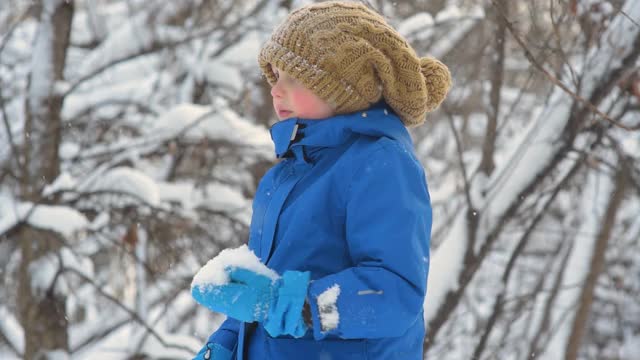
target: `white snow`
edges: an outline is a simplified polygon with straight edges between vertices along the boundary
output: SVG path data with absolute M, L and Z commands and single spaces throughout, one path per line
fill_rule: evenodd
M 317 301 L 322 331 L 327 332 L 337 328 L 340 320 L 339 312 L 337 308 L 337 300 L 340 294 L 340 285 L 335 284 L 317 296 Z
M 85 216 L 76 210 L 66 206 L 36 205 L 28 202 L 14 203 L 12 199 L 6 197 L 0 196 L 0 235 L 21 221 L 25 221 L 33 227 L 54 231 L 68 238 L 72 236 L 76 233 L 85 229 L 89 223 Z
M 186 351 L 184 348 L 189 349 L 198 349 L 203 345 L 191 336 L 183 334 L 178 334 L 166 330 L 158 329 L 156 331 L 161 337 L 165 344 L 161 343 L 156 337 L 149 337 L 145 343 L 142 351 L 152 359 L 187 359 L 193 357 L 197 350 L 193 352 Z M 183 349 L 178 348 L 174 345 L 180 345 Z
M 255 31 L 246 34 L 240 43 L 235 44 L 228 48 L 221 57 L 226 63 L 234 63 L 253 64 L 255 61 L 255 54 L 258 54 L 265 40 L 263 37 L 266 34 Z M 240 86 L 239 82 L 236 86 Z
M 8 310 L 4 305 L 0 305 L 0 331 L 4 335 L 14 348 L 15 348 L 20 352 L 24 352 L 24 332 L 21 325 L 15 317 L 13 313 Z M 0 356 L 1 358 L 5 357 Z M 0 355 L 2 355 L 1 351 Z
M 161 201 L 177 202 L 181 204 L 183 209 L 189 211 L 201 207 L 213 210 L 232 212 L 244 211 L 249 205 L 250 201 L 244 198 L 240 191 L 230 186 L 221 183 L 213 182 L 208 184 L 204 187 L 197 188 L 192 182 L 175 182 L 171 183 L 165 182 L 157 182 Z
M 234 267 L 247 269 L 268 277 L 275 281 L 280 276 L 274 271 L 265 266 L 251 250 L 245 244 L 237 248 L 223 250 L 217 256 L 210 260 L 197 272 L 192 281 L 191 288 L 197 287 L 202 291 L 211 286 L 228 284 L 230 280 L 228 274 L 225 269 Z
M 36 34 L 36 38 L 32 50 L 34 54 L 31 58 L 31 65 L 32 73 L 30 78 L 31 82 L 29 88 L 28 105 L 33 114 L 38 114 L 38 110 L 44 108 L 44 100 L 53 89 L 54 83 L 53 77 L 54 73 L 52 57 L 53 55 L 51 45 L 53 41 L 54 28 L 52 22 L 52 15 L 55 9 L 62 0 L 50 0 L 42 2 L 42 12 L 40 24 Z
M 635 359 L 640 353 L 640 334 L 626 334 L 624 343 L 619 350 L 619 355 L 621 359 L 629 359 L 627 360 Z
M 75 270 L 81 274 L 88 278 L 94 278 L 94 271 L 93 262 L 89 258 L 80 256 L 67 247 L 62 247 L 59 252 L 61 260 L 62 258 L 63 265 L 67 268 Z
M 201 341 L 192 336 L 182 334 L 178 334 L 168 331 L 161 325 L 154 325 L 154 331 L 164 342 L 164 344 L 158 340 L 155 336 L 148 336 L 140 351 L 153 359 L 183 359 L 192 358 L 202 345 Z M 139 343 L 140 337 L 133 333 L 131 327 L 120 327 L 113 331 L 96 346 L 85 348 L 74 354 L 73 359 L 80 359 L 119 360 L 125 358 L 124 351 L 131 347 L 130 352 Z
M 158 80 L 159 75 L 151 73 L 149 69 L 154 66 L 148 59 L 140 59 L 136 61 L 132 61 L 120 67 L 117 76 L 119 81 L 113 81 L 114 71 L 106 72 L 91 80 L 98 84 L 90 90 L 82 91 L 77 89 L 68 95 L 65 99 L 62 111 L 62 117 L 71 121 L 77 118 L 88 109 L 92 109 L 97 115 L 107 118 L 116 116 L 119 110 L 118 106 L 105 106 L 108 104 L 129 103 L 140 103 L 154 110 L 154 103 L 149 103 L 148 96 L 153 92 Z
M 240 117 L 228 107 L 224 101 L 218 99 L 212 107 L 192 104 L 180 104 L 161 115 L 147 131 L 148 134 L 164 134 L 173 137 L 181 133 L 186 139 L 197 140 L 204 138 L 227 140 L 244 145 L 271 149 L 273 145 L 268 132 L 263 126 L 255 125 Z
M 458 287 L 458 274 L 463 270 L 463 258 L 465 254 L 467 237 L 466 216 L 457 216 L 456 220 L 451 226 L 451 230 L 447 235 L 446 239 L 432 254 L 427 286 L 427 292 L 424 303 L 424 318 L 426 323 L 435 317 L 436 313 L 442 304 L 448 291 L 455 291 Z
M 211 56 L 224 42 L 219 31 L 172 48 L 122 62 L 83 83 L 66 97 L 62 114 L 66 131 L 59 151 L 62 173 L 44 190 L 44 196 L 60 190 L 87 190 L 88 178 L 107 176 L 113 167 L 132 163 L 132 170 L 148 175 L 146 180 L 124 174 L 125 181 L 111 183 L 108 187 L 155 199 L 160 206 L 169 205 L 181 215 L 202 221 L 200 209 L 212 209 L 249 223 L 250 202 L 239 188 L 252 189 L 254 179 L 237 166 L 254 161 L 255 154 L 273 157 L 269 130 L 235 114 L 230 106 L 214 98 L 221 95 L 235 102 L 256 73 L 255 58 L 272 22 L 280 21 L 288 12 L 274 1 L 238 28 L 227 28 L 244 36 L 218 56 Z M 72 46 L 66 59 L 65 82 L 55 81 L 43 73 L 52 74 L 48 61 L 50 33 L 38 32 L 38 18 L 28 17 L 20 21 L 12 36 L 0 37 L 7 41 L 0 70 L 10 127 L 19 147 L 24 131 L 24 104 L 34 105 L 53 88 L 56 93 L 65 92 L 79 80 L 101 66 L 149 47 L 153 41 L 175 40 L 198 28 L 193 19 L 169 31 L 173 33 L 165 37 L 163 27 L 187 6 L 201 6 L 202 1 L 179 3 L 114 0 L 88 3 L 75 9 L 72 43 L 82 45 L 101 39 L 97 47 Z M 73 349 L 83 345 L 71 358 L 124 359 L 139 350 L 151 358 L 191 358 L 224 317 L 196 307 L 188 291 L 178 280 L 191 277 L 200 264 L 188 250 L 180 260 L 174 258 L 167 272 L 146 284 L 145 301 L 148 306 L 148 324 L 166 343 L 151 335 L 140 348 L 134 320 L 87 284 L 81 284 L 72 274 L 58 281 L 74 289 L 68 293 L 69 343 Z M 550 109 L 522 119 L 522 114 L 549 98 L 540 96 L 534 102 L 520 99 L 519 88 L 503 88 L 501 95 L 505 105 L 520 100 L 502 127 L 495 154 L 497 167 L 493 177 L 487 180 L 470 171 L 472 203 L 482 206 L 480 214 L 488 220 L 479 231 L 486 231 L 532 175 L 548 158 L 547 148 L 556 144 L 542 120 L 563 123 L 555 111 L 570 103 L 554 96 Z M 117 282 L 123 267 L 113 255 L 113 241 L 118 241 L 119 215 L 108 206 L 97 209 L 92 224 L 80 213 L 69 207 L 37 206 L 26 222 L 73 237 L 88 227 L 92 234 L 64 249 L 45 260 L 42 270 L 35 273 L 39 288 L 46 286 L 59 266 L 59 259 L 95 280 L 107 294 L 122 301 Z M 452 170 L 448 155 L 456 153 L 449 132 L 428 134 L 426 138 L 443 139 L 440 156 L 429 159 L 434 210 L 434 230 L 438 230 L 424 307 L 426 320 L 432 319 L 445 300 L 446 292 L 457 288 L 468 236 L 464 220 L 449 214 L 463 212 L 460 173 Z M 425 53 L 442 58 L 484 19 L 482 11 L 470 12 L 468 3 L 448 2 L 465 8 L 449 7 L 436 18 L 421 12 L 399 23 L 398 31 L 423 45 L 431 44 Z M 166 180 L 175 153 L 166 154 L 166 141 L 182 133 L 187 143 L 232 143 L 242 164 L 221 165 L 211 168 L 212 181 L 200 182 L 179 176 L 177 181 Z M 492 286 L 476 293 L 466 292 L 460 309 L 445 325 L 437 344 L 450 349 L 441 358 L 469 358 L 469 342 L 476 339 L 464 329 L 477 329 L 479 317 L 485 316 L 491 297 L 477 305 L 474 297 L 502 290 L 494 284 L 482 282 L 482 276 L 495 280 L 484 264 L 470 288 Z M 4 279 L 0 296 L 11 295 L 21 255 L 10 239 L 1 236 L 28 214 L 33 205 L 1 194 L 5 189 L 0 186 L 0 264 L 0 279 Z M 626 49 L 609 47 L 608 42 L 619 44 L 638 32 L 629 21 L 621 30 L 629 33 L 607 35 L 598 50 L 606 60 L 595 58 L 580 66 L 581 56 L 570 59 L 578 74 L 585 73 L 585 92 L 606 73 L 605 69 L 624 57 Z M 524 307 L 523 324 L 510 324 L 504 347 L 497 348 L 502 329 L 496 329 L 490 342 L 500 358 L 513 359 L 514 338 L 525 329 L 539 330 L 539 319 L 525 314 L 537 312 Z M 0 331 L 19 352 L 23 351 L 24 334 L 10 303 L 0 305 Z M 631 331 L 609 343 L 612 358 L 635 359 L 640 350 L 640 337 Z M 594 21 L 602 20 L 613 11 L 610 1 L 579 0 L 581 14 Z M 570 284 L 580 280 L 584 267 L 562 280 L 566 288 L 553 311 L 571 303 L 577 292 Z M 587 235 L 595 229 L 591 216 L 581 229 L 566 221 L 556 231 L 580 231 L 577 244 L 586 246 L 594 240 Z M 624 133 L 616 137 L 625 153 L 636 158 L 640 151 L 640 137 Z M 192 102 L 196 79 L 211 82 L 202 101 L 212 103 L 208 106 L 178 104 Z M 558 317 L 562 310 L 551 319 L 560 329 L 552 347 L 562 348 L 570 315 L 564 320 Z M 477 146 L 464 147 L 463 161 L 468 170 L 478 163 Z M 12 155 L 4 127 L 0 124 L 0 160 L 5 161 Z M 478 137 L 483 135 L 485 121 L 472 114 L 468 130 Z M 527 60 L 509 58 L 505 60 L 509 70 L 530 70 L 531 64 Z M 468 99 L 474 86 L 455 86 L 449 98 Z M 180 232 L 175 239 L 168 239 L 172 248 L 193 242 L 191 234 Z M 86 132 L 107 130 L 99 141 L 87 144 Z M 215 228 L 217 241 L 239 227 L 222 226 Z M 18 359 L 8 347 L 0 345 L 0 359 Z M 5 21 L 22 12 L 9 6 L 0 16 Z M 337 304 L 339 293 L 326 293 L 325 305 Z M 542 291 L 533 301 L 544 307 L 548 291 Z M 150 240 L 149 254 L 167 260 Z M 234 10 L 223 22 L 225 26 L 243 14 Z M 596 327 L 620 325 L 598 317 Z M 574 253 L 570 266 L 585 266 L 578 259 L 580 252 Z M 334 319 L 326 315 L 324 321 L 338 325 L 340 319 L 337 310 Z M 95 275 L 86 257 L 90 252 L 96 261 Z M 547 273 L 556 274 L 561 260 L 555 260 Z M 244 101 L 261 102 L 255 90 Z M 357 294 L 374 297 L 377 291 L 362 289 Z M 27 88 L 27 74 L 33 74 L 37 80 Z M 534 249 L 542 249 L 553 240 L 544 239 Z M 625 238 L 637 233 L 637 226 L 628 228 Z M 434 114 L 434 129 L 444 123 Z M 626 207 L 625 219 L 638 209 Z M 620 97 L 620 89 L 614 89 L 609 98 Z M 314 1 L 294 0 L 293 7 Z M 630 18 L 640 19 L 638 11 L 631 11 Z M 227 7 L 237 2 L 226 0 L 220 6 Z M 150 113 L 135 108 L 136 104 L 150 109 Z M 596 12 L 585 8 L 593 4 L 600 8 Z M 113 331 L 104 338 L 102 332 L 113 327 Z M 621 120 L 632 125 L 635 117 Z M 489 197 L 480 191 L 489 186 Z M 532 124 L 522 132 L 521 123 Z M 593 198 L 591 191 L 580 196 Z M 625 240 L 631 247 L 638 241 Z M 571 210 L 564 203 L 557 208 Z M 625 313 L 629 320 L 637 313 Z M 124 304 L 133 312 L 133 303 Z M 424 157 L 431 157 L 425 146 Z M 619 268 L 620 277 L 628 274 Z
M 64 350 L 60 349 L 56 349 L 56 350 L 47 351 L 45 357 L 48 360 L 66 360 L 70 359 L 69 354 Z
M 67 172 L 61 172 L 58 176 L 52 183 L 46 186 L 43 190 L 43 195 L 48 196 L 58 191 L 67 190 L 72 190 L 76 184 L 76 180 Z
M 32 293 L 37 296 L 43 294 L 46 290 L 50 288 L 54 280 L 56 281 L 54 289 L 55 293 L 63 295 L 68 293 L 72 286 L 67 279 L 67 274 L 58 274 L 58 271 L 62 268 L 75 270 L 82 274 L 88 278 L 93 278 L 93 264 L 89 258 L 80 258 L 67 247 L 63 247 L 56 253 L 49 254 L 33 262 L 29 266 L 29 271 L 31 275 L 31 281 Z
M 584 221 L 573 244 L 567 265 L 562 277 L 561 289 L 554 303 L 556 311 L 552 312 L 552 326 L 557 330 L 550 339 L 550 343 L 541 354 L 541 358 L 553 357 L 565 353 L 568 340 L 572 329 L 575 313 L 584 284 L 591 271 L 590 267 L 594 254 L 595 246 L 598 236 L 600 223 L 608 202 L 613 186 L 610 177 L 590 174 L 585 192 L 590 195 L 582 196 L 583 204 L 577 211 L 581 211 Z
M 402 23 L 398 25 L 397 30 L 400 34 L 406 37 L 412 34 L 425 28 L 430 27 L 434 25 L 434 20 L 431 14 L 423 12 L 419 12 L 403 21 Z
M 445 22 L 449 21 L 455 24 L 445 35 L 436 39 L 429 49 L 429 54 L 437 58 L 442 58 L 452 50 L 454 46 L 455 46 L 474 29 L 477 22 L 484 18 L 484 14 L 480 11 L 469 14 L 460 13 L 460 10 L 456 7 L 450 7 L 437 14 L 436 19 L 437 23 Z M 433 35 L 428 32 L 421 37 L 429 37 Z
M 62 142 L 59 148 L 59 155 L 61 159 L 67 160 L 71 159 L 79 154 L 80 150 L 80 145 L 74 142 Z
M 488 121 L 488 114 L 484 113 L 473 113 L 468 116 L 467 129 L 468 133 L 473 136 L 477 137 L 481 137 L 485 135 Z
M 160 304 L 160 306 L 150 306 L 148 324 L 165 344 L 160 343 L 154 334 L 148 336 L 142 351 L 153 355 L 152 358 L 163 358 L 182 359 L 191 358 L 202 345 L 203 337 L 191 336 L 195 329 L 189 324 L 181 325 L 186 317 L 204 320 L 202 326 L 197 327 L 202 335 L 206 332 L 206 337 L 219 325 L 219 321 L 206 312 L 192 314 L 194 304 L 188 292 L 174 292 L 185 287 L 176 283 L 174 279 L 158 279 L 145 290 L 145 295 L 148 304 Z M 134 321 L 127 312 L 119 311 L 104 311 L 104 298 L 97 295 L 90 285 L 74 290 L 76 305 L 84 308 L 88 317 L 86 321 L 70 328 L 70 347 L 76 348 L 102 333 L 104 328 L 113 328 L 112 332 L 92 346 L 84 347 L 73 355 L 73 359 L 122 359 L 124 354 L 136 350 L 142 334 L 135 332 Z M 172 272 L 172 275 L 182 279 L 192 273 L 192 268 L 184 266 L 184 271 Z M 115 298 L 119 296 L 109 284 L 103 290 Z M 178 335 L 175 330 L 170 331 L 168 327 L 180 329 Z M 129 310 L 134 311 L 131 306 L 125 305 Z M 180 323 L 176 324 L 177 319 Z
M 117 28 L 113 29 L 104 42 L 87 57 L 84 60 L 83 64 L 77 69 L 80 74 L 90 74 L 110 63 L 142 52 L 152 47 L 154 42 L 170 42 L 177 41 L 184 38 L 184 31 L 179 28 L 163 27 L 159 25 L 154 27 L 147 24 L 148 19 L 144 16 L 139 16 L 134 19 L 123 24 Z
M 568 121 L 573 99 L 562 90 L 556 87 L 547 108 L 536 117 L 527 130 L 522 132 L 526 136 L 525 140 L 517 146 L 513 146 L 507 161 L 499 163 L 488 182 L 489 192 L 483 204 L 477 204 L 481 211 L 481 232 L 488 233 L 494 228 L 510 205 L 521 200 L 517 198 L 520 193 L 550 161 L 560 143 L 561 130 Z M 434 317 L 449 291 L 454 291 L 459 285 L 456 280 L 463 267 L 463 255 L 466 250 L 467 236 L 458 232 L 464 231 L 466 211 L 460 211 L 453 229 L 444 240 L 442 245 L 435 250 L 429 278 L 428 293 L 425 304 L 425 319 L 427 323 Z M 629 22 L 625 16 L 618 15 L 603 38 L 613 39 L 605 44 L 609 49 L 598 48 L 593 50 L 587 63 L 593 67 L 584 69 L 585 76 L 581 85 L 581 95 L 587 99 L 600 79 L 611 71 L 609 58 L 611 53 L 618 53 L 621 60 L 631 48 L 632 41 L 640 30 L 636 27 L 628 26 Z M 626 2 L 623 11 L 632 18 L 640 18 L 640 2 Z M 477 236 L 476 249 L 482 246 L 483 236 Z
M 105 212 L 101 212 L 95 217 L 89 226 L 89 229 L 94 230 L 98 230 L 103 227 L 107 225 L 110 219 L 110 217 L 109 213 Z
M 51 286 L 61 266 L 54 255 L 50 255 L 39 259 L 36 261 L 29 264 L 29 269 L 31 281 L 31 292 L 34 296 L 41 297 Z M 54 289 L 55 293 L 59 295 L 65 294 L 69 291 L 63 278 L 58 277 Z
M 213 84 L 220 86 L 220 85 L 228 87 L 238 92 L 243 83 L 243 79 L 237 67 L 222 60 L 203 62 L 194 62 L 193 70 L 196 77 L 203 77 Z
M 153 206 L 157 206 L 160 201 L 160 197 L 157 185 L 148 175 L 136 169 L 128 167 L 118 167 L 111 169 L 101 176 L 94 179 L 95 180 L 84 190 L 89 192 L 96 191 L 102 191 L 128 194 Z M 119 201 L 128 204 L 137 202 L 132 199 L 123 199 Z
M 623 140 L 621 144 L 621 148 L 628 154 L 632 155 L 636 155 L 640 154 L 640 138 L 639 138 L 628 137 Z
M 464 15 L 464 12 L 458 7 L 454 5 L 447 7 L 438 13 L 435 18 L 437 22 L 442 22 L 459 19 L 460 17 Z
M 613 6 L 609 1 L 597 0 L 581 0 L 577 2 L 578 8 L 577 8 L 579 16 L 588 16 L 592 22 L 601 22 L 615 10 Z
M 430 188 L 430 194 L 431 198 L 432 206 L 441 203 L 445 203 L 449 201 L 457 194 L 458 190 L 458 184 L 461 180 L 459 176 L 448 171 L 446 177 L 442 178 L 441 186 L 434 187 L 432 191 Z M 435 163 L 435 161 L 431 161 L 430 164 Z M 434 219 L 435 222 L 440 221 L 435 219 Z M 434 228 L 438 228 L 435 225 Z
M 530 123 L 529 127 L 523 131 L 513 143 L 511 157 L 506 166 L 502 166 L 494 172 L 489 182 L 490 192 L 487 196 L 487 201 L 482 210 L 486 213 L 489 227 L 493 227 L 497 219 L 505 212 L 515 196 L 534 178 L 544 164 L 547 164 L 555 152 L 557 144 L 555 140 L 568 120 L 571 108 L 571 102 L 563 92 L 556 91 L 552 97 L 551 103 L 540 115 L 536 121 Z

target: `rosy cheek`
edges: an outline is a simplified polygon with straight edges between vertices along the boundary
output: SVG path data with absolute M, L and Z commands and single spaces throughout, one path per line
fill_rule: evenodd
M 317 106 L 317 100 L 313 95 L 299 92 L 296 92 L 292 93 L 292 98 L 293 102 L 303 109 L 308 109 Z
M 296 89 L 296 91 L 292 91 L 290 94 L 291 105 L 295 106 L 295 110 L 300 117 L 312 119 L 318 119 L 325 118 L 333 114 L 333 110 L 321 99 L 312 92 L 306 89 Z

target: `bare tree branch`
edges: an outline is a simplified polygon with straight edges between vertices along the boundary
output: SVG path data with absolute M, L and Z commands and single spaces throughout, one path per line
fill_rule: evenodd
M 99 295 L 110 301 L 119 308 L 128 314 L 130 318 L 140 325 L 153 337 L 164 346 L 168 348 L 172 348 L 186 351 L 186 352 L 190 353 L 194 350 L 183 345 L 166 342 L 161 335 L 156 332 L 153 328 L 142 319 L 132 310 L 127 307 L 112 295 L 107 293 L 100 287 L 95 284 L 92 279 L 88 277 L 74 268 L 63 267 L 58 270 L 60 272 L 68 272 L 74 274 L 86 282 L 94 286 Z
M 517 260 L 521 256 L 529 242 L 534 231 L 542 219 L 548 214 L 548 210 L 560 192 L 565 190 L 566 184 L 579 172 L 588 156 L 583 155 L 581 159 L 575 162 L 561 181 L 555 186 L 551 195 L 547 197 L 543 205 L 529 224 L 512 252 L 506 267 L 501 278 L 503 287 L 501 291 L 494 302 L 492 313 L 487 321 L 481 337 L 475 348 L 474 352 L 473 359 L 481 359 L 483 353 L 486 349 L 487 342 L 496 323 L 504 308 L 507 288 Z
M 618 122 L 614 120 L 608 115 L 602 112 L 590 101 L 575 93 L 554 76 L 540 64 L 524 42 L 517 33 L 501 5 L 495 0 L 491 0 L 494 6 L 502 17 L 505 24 L 516 41 L 524 51 L 526 58 L 540 71 L 544 74 L 546 78 L 573 98 L 588 108 L 592 112 L 597 114 L 601 117 L 615 125 L 628 131 L 632 131 L 640 129 L 640 127 L 637 129 Z M 628 72 L 631 70 L 627 66 L 626 71 Z M 635 46 L 637 50 L 640 46 Z
M 614 226 L 617 214 L 624 200 L 628 175 L 623 166 L 617 173 L 615 177 L 614 186 L 603 220 L 592 251 L 593 256 L 590 263 L 591 266 L 581 292 L 580 299 L 573 321 L 572 327 L 569 338 L 566 345 L 565 355 L 567 360 L 574 360 L 578 358 L 580 346 L 584 335 L 591 310 L 597 280 L 603 270 L 605 262 L 606 249 Z
M 501 93 L 503 82 L 505 57 L 506 37 L 506 25 L 504 19 L 496 16 L 497 29 L 494 40 L 493 48 L 495 52 L 495 56 L 491 60 L 491 73 L 490 108 L 488 109 L 487 120 L 484 142 L 482 149 L 482 158 L 480 164 L 480 170 L 487 176 L 491 175 L 495 167 L 494 156 L 497 133 L 498 121 L 500 113 L 501 99 Z M 499 0 L 504 11 L 508 12 L 508 1 L 504 0 Z

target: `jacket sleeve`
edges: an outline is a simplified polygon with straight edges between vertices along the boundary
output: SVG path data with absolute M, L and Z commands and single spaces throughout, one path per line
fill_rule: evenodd
M 403 335 L 421 316 L 426 288 L 429 260 L 429 246 L 432 220 L 430 200 L 423 168 L 409 151 L 405 151 L 400 145 L 386 143 L 372 153 L 355 171 L 346 196 L 346 240 L 354 266 L 311 282 L 307 297 L 313 317 L 314 338 L 320 340 L 328 336 L 346 339 L 394 337 Z
M 235 354 L 236 349 L 237 345 L 240 322 L 237 319 L 227 318 L 221 325 L 209 338 L 207 342 L 212 342 L 220 345 Z

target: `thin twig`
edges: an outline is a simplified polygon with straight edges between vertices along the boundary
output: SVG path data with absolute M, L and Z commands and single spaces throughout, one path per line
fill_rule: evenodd
M 503 10 L 496 0 L 491 0 L 494 7 L 498 10 L 498 14 L 502 17 L 507 27 L 514 38 L 523 50 L 525 57 L 555 85 L 562 89 L 567 94 L 587 107 L 592 112 L 599 115 L 616 126 L 629 131 L 638 130 L 614 120 L 606 114 L 599 110 L 596 106 L 586 99 L 575 93 L 554 76 L 537 61 L 532 53 L 524 42 L 521 37 L 519 37 L 513 26 L 513 25 L 505 15 Z
M 560 30 L 557 23 L 554 18 L 554 7 L 553 0 L 550 0 L 549 7 L 549 15 L 552 27 L 556 42 L 557 49 L 561 56 L 564 64 L 566 65 L 569 70 L 573 84 L 577 87 L 579 82 L 578 77 L 569 59 L 569 57 L 562 46 L 562 40 L 560 34 Z
M 146 331 L 149 334 L 153 337 L 165 347 L 183 350 L 190 353 L 194 350 L 192 349 L 180 344 L 169 343 L 164 340 L 160 334 L 159 334 L 152 328 L 134 311 L 128 308 L 112 295 L 107 293 L 103 289 L 93 282 L 93 280 L 74 268 L 65 267 L 61 268 L 61 272 L 69 272 L 74 274 L 93 286 L 99 294 L 113 303 L 128 314 L 132 319 L 143 327 Z
M 616 8 L 616 10 L 624 16 L 635 25 L 638 27 L 640 27 L 640 23 L 639 23 L 634 19 L 629 16 L 626 12 L 619 8 Z M 609 4 L 613 6 L 613 5 L 610 1 Z M 632 1 L 634 0 L 630 0 L 628 1 Z
M 135 53 L 124 56 L 113 60 L 95 69 L 90 73 L 86 74 L 75 80 L 75 82 L 71 84 L 61 96 L 64 98 L 77 89 L 81 85 L 87 81 L 92 79 L 113 66 L 147 55 L 169 48 L 174 48 L 196 39 L 210 36 L 211 33 L 215 32 L 218 28 L 213 28 L 202 31 L 203 32 L 190 35 L 178 40 L 163 42 L 154 41 L 151 45 Z
M 9 123 L 8 116 L 5 105 L 4 101 L 4 97 L 2 93 L 3 86 L 0 83 L 0 109 L 3 120 L 4 126 L 7 133 L 8 138 L 10 146 L 13 156 L 9 156 L 14 159 L 19 169 L 22 167 L 18 153 L 17 147 L 13 138 L 11 127 Z M 0 44 L 0 56 L 2 53 L 6 45 L 9 41 L 13 33 L 18 26 L 24 18 L 26 18 L 29 8 L 24 13 L 20 15 L 16 21 L 12 24 L 7 33 L 2 40 Z
M 463 154 L 462 143 L 459 137 L 453 120 L 453 116 L 445 104 L 441 104 L 441 108 L 447 115 L 448 122 L 452 131 L 456 145 L 458 156 L 458 160 L 459 164 L 462 174 L 464 184 L 465 196 L 467 203 L 469 209 L 474 209 L 470 193 L 470 185 L 468 175 L 464 163 L 463 158 Z

